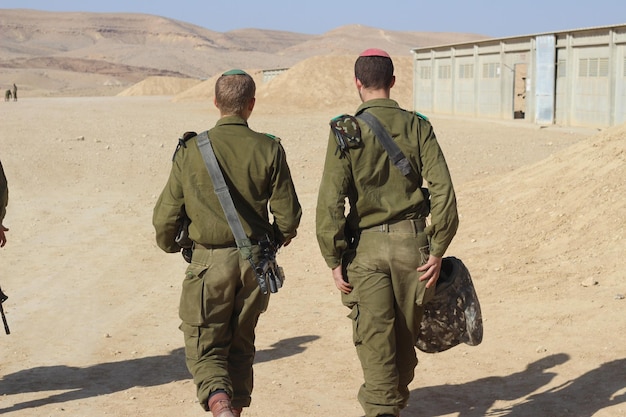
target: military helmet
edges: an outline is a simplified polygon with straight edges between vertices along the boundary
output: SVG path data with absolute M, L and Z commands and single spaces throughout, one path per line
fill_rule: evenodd
M 468 269 L 460 259 L 453 257 L 445 257 L 442 261 L 440 276 L 437 283 L 434 297 L 424 305 L 424 314 L 416 346 L 420 350 L 427 353 L 442 352 L 462 343 L 474 346 L 481 343 L 483 335 L 482 315 L 479 302 Z

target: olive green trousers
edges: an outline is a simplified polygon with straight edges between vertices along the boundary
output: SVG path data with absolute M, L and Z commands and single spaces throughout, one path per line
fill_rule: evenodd
M 182 286 L 179 313 L 182 323 L 180 327 L 184 334 L 186 363 L 196 385 L 198 399 L 202 407 L 208 411 L 208 396 L 216 390 L 223 390 L 230 396 L 234 407 L 246 407 L 250 405 L 253 386 L 253 366 L 255 351 L 255 329 L 260 315 L 268 306 L 269 296 L 261 293 L 253 270 L 247 260 L 242 259 L 237 248 L 208 249 L 196 247 Z
M 407 404 L 409 397 L 408 386 L 414 378 L 414 370 L 418 362 L 415 349 L 423 312 L 423 303 L 432 297 L 433 289 L 426 290 L 425 283 L 418 279 L 421 274 L 415 270 L 428 259 L 428 238 L 424 232 L 403 222 L 404 226 L 380 227 L 363 230 L 353 258 L 347 266 L 346 276 L 354 288 L 350 294 L 342 294 L 342 302 L 352 310 L 348 316 L 353 322 L 353 339 L 364 376 L 364 381 L 357 395 L 367 417 L 374 417 L 384 414 L 398 415 Z

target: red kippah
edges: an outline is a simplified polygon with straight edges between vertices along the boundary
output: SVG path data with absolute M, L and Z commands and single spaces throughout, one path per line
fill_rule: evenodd
M 390 58 L 389 54 L 383 50 L 375 48 L 371 48 L 364 51 L 359 55 L 360 57 L 377 56 Z

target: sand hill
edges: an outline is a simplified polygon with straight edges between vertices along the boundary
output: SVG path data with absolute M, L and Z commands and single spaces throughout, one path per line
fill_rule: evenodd
M 477 34 L 385 31 L 375 28 L 357 25 L 343 26 L 319 36 L 280 31 L 248 29 L 220 33 L 183 22 L 156 16 L 139 14 L 91 13 L 59 13 L 17 9 L 0 9 L 0 86 L 18 83 L 22 96 L 67 96 L 114 95 L 149 77 L 158 76 L 189 78 L 204 80 L 233 67 L 265 69 L 286 68 L 313 56 L 357 54 L 368 47 L 380 47 L 397 56 L 410 56 L 410 49 L 420 46 L 486 38 Z
M 607 130 L 534 164 L 523 167 L 500 179 L 487 184 L 467 184 L 464 201 L 468 206 L 481 211 L 483 216 L 489 219 L 489 228 L 481 230 L 469 226 L 471 236 L 477 240 L 476 244 L 493 253 L 517 253 L 525 255 L 502 260 L 497 266 L 508 272 L 523 272 L 530 268 L 542 271 L 548 278 L 557 274 L 562 281 L 572 285 L 580 284 L 583 278 L 592 277 L 614 285 L 624 281 L 619 264 L 624 254 L 626 234 L 625 210 L 626 202 L 623 198 L 626 192 L 626 124 Z M 490 235 L 493 230 L 498 230 L 507 245 L 492 245 Z M 592 252 L 601 258 L 601 262 L 588 262 Z
M 153 95 L 163 95 L 170 96 L 175 95 L 194 87 L 202 81 L 196 79 L 173 77 L 149 77 L 144 80 L 123 91 L 118 94 L 120 96 Z
M 322 111 L 349 111 L 356 108 L 360 103 L 354 84 L 354 56 L 335 55 L 337 56 L 318 56 L 305 59 L 269 81 L 264 81 L 262 70 L 248 70 L 257 83 L 257 110 L 263 112 L 295 111 L 299 112 Z M 392 96 L 403 108 L 412 109 L 412 61 L 410 57 L 393 57 L 397 81 L 392 91 Z M 201 101 L 212 102 L 214 95 L 214 86 L 219 74 L 178 94 L 171 100 L 175 102 L 186 101 Z M 133 95 L 145 95 L 142 85 L 132 89 Z

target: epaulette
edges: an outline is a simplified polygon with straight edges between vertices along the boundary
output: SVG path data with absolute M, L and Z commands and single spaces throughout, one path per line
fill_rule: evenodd
M 336 153 L 341 152 L 340 158 L 345 156 L 347 149 L 360 147 L 362 142 L 361 137 L 361 131 L 357 119 L 353 116 L 348 114 L 344 114 L 336 117 L 331 120 L 330 123 L 331 128 L 334 134 L 338 145 Z
M 420 118 L 426 121 L 430 120 L 428 118 L 428 117 L 416 111 L 414 113 Z
M 264 133 L 264 135 L 279 143 L 280 143 L 281 139 L 278 137 L 274 135 L 268 133 Z
M 176 154 L 181 147 L 186 148 L 187 147 L 186 142 L 190 139 L 196 136 L 197 136 L 197 132 L 189 131 L 184 133 L 183 134 L 178 140 L 178 143 L 176 148 L 172 157 L 172 162 L 174 159 Z

